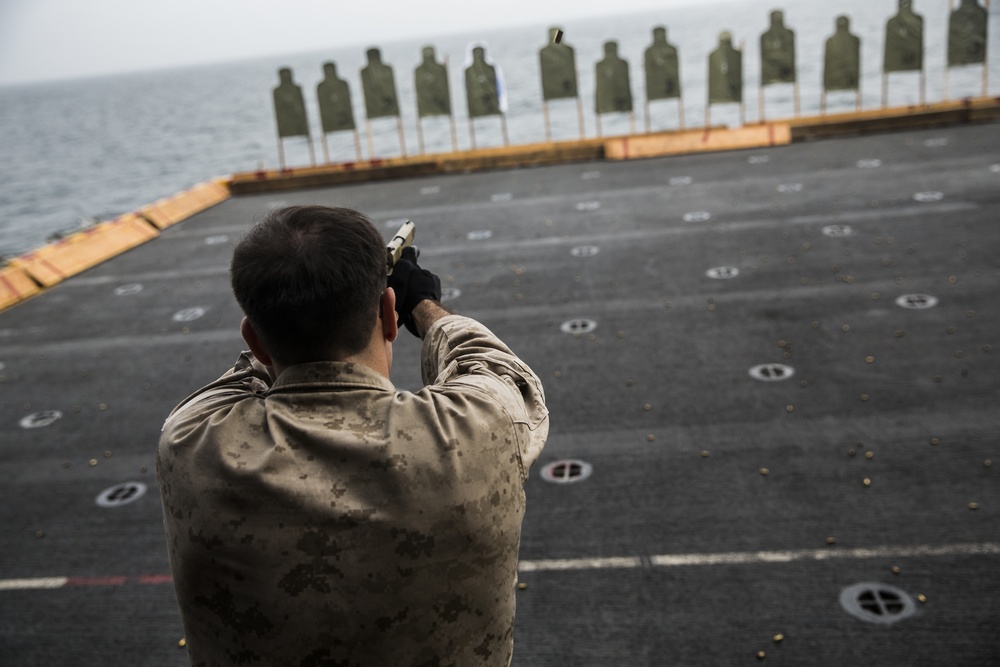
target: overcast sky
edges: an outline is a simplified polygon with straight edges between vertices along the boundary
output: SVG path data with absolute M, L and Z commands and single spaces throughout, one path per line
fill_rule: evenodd
M 705 3 L 707 0 L 400 0 L 103 0 L 0 0 L 0 84 L 47 80 L 174 67 L 324 49 L 332 45 L 349 46 L 501 27 L 553 22 Z

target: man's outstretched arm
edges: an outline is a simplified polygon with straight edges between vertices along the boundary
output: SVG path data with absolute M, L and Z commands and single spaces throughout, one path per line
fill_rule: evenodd
M 412 318 L 420 338 L 424 338 L 428 330 L 440 319 L 452 313 L 445 308 L 438 302 L 430 299 L 426 299 L 418 303 L 412 310 Z

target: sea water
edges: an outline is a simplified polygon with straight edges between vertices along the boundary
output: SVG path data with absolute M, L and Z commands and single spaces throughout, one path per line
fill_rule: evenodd
M 490 60 L 502 70 L 509 102 L 505 117 L 511 145 L 546 141 L 538 53 L 547 41 L 549 24 L 529 23 L 523 27 L 346 47 L 332 44 L 328 50 L 176 70 L 0 87 L 0 256 L 13 256 L 96 220 L 111 219 L 202 181 L 236 172 L 278 167 L 278 146 L 271 97 L 279 67 L 291 67 L 305 95 L 316 159 L 324 161 L 315 91 L 326 61 L 336 62 L 339 75 L 349 83 L 363 158 L 417 154 L 417 123 L 421 122 L 427 154 L 452 150 L 452 123 L 446 118 L 417 119 L 412 73 L 422 60 L 421 47 L 433 44 L 439 61 L 447 59 L 458 150 L 469 149 L 474 136 L 477 147 L 503 145 L 499 117 L 477 119 L 470 127 L 465 104 L 464 71 L 471 43 L 485 43 Z M 575 49 L 585 137 L 598 135 L 594 108 L 595 64 L 604 57 L 603 43 L 614 39 L 629 67 L 635 114 L 607 114 L 600 118 L 601 135 L 610 136 L 646 129 L 643 54 L 651 43 L 653 26 L 667 26 L 668 40 L 679 49 L 686 126 L 697 127 L 706 123 L 708 54 L 717 48 L 720 31 L 732 32 L 734 45 L 744 44 L 744 112 L 747 123 L 759 119 L 759 36 L 769 28 L 771 9 L 784 9 L 786 26 L 795 31 L 801 114 L 818 113 L 822 89 L 823 48 L 839 14 L 851 17 L 851 31 L 861 38 L 863 103 L 866 108 L 881 106 L 885 22 L 897 12 L 897 0 L 801 0 L 782 6 L 745 0 L 728 4 L 694 5 L 673 10 L 561 22 L 565 42 Z M 402 117 L 404 147 L 394 118 L 371 121 L 370 150 L 360 80 L 368 46 L 380 47 L 383 61 L 394 68 Z M 925 19 L 925 66 L 928 102 L 943 99 L 949 1 L 918 0 L 914 7 Z M 548 104 L 554 141 L 580 137 L 577 102 L 563 99 Z M 981 95 L 982 67 L 972 66 L 950 71 L 949 98 Z M 1000 10 L 992 8 L 989 29 L 989 93 L 1000 95 Z M 919 73 L 891 74 L 889 105 L 919 103 Z M 765 88 L 766 118 L 791 117 L 794 113 L 792 85 Z M 654 131 L 679 127 L 678 104 L 671 100 L 649 104 L 649 122 Z M 355 136 L 349 131 L 328 136 L 332 162 L 357 160 Z M 309 165 L 310 155 L 304 137 L 283 141 L 288 166 Z M 713 105 L 711 124 L 738 125 L 741 112 L 738 105 Z M 828 97 L 828 112 L 854 109 L 855 94 L 839 92 Z

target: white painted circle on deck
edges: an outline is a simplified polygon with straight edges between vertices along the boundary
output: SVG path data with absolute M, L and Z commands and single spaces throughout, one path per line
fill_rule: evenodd
M 853 229 L 848 225 L 829 225 L 822 228 L 822 233 L 827 236 L 834 237 L 838 237 L 849 236 L 853 234 Z
M 491 230 L 475 230 L 467 233 L 467 240 L 472 241 L 479 241 L 491 239 L 493 234 Z
M 509 192 L 503 193 L 496 193 L 491 196 L 491 202 L 497 203 L 511 201 L 513 198 L 513 194 Z
M 592 465 L 586 462 L 579 460 L 562 460 L 553 462 L 543 467 L 541 471 L 542 478 L 546 481 L 557 484 L 568 484 L 583 481 L 591 476 L 593 469 Z
M 594 331 L 597 327 L 597 321 L 586 319 L 581 319 L 568 320 L 562 324 L 560 328 L 563 333 L 572 334 L 582 334 Z
M 207 237 L 204 241 L 206 245 L 219 245 L 228 242 L 229 238 L 227 235 L 214 235 Z
M 189 308 L 184 309 L 175 313 L 172 317 L 173 321 L 178 322 L 188 322 L 201 318 L 205 313 L 205 309 L 200 307 Z
M 928 203 L 940 201 L 944 198 L 944 194 L 936 191 L 926 191 L 924 192 L 920 192 L 913 195 L 913 200 L 924 203 Z
M 748 370 L 751 377 L 760 381 L 769 382 L 774 382 L 786 380 L 794 376 L 795 372 L 793 367 L 782 364 L 771 363 L 755 366 Z
M 586 257 L 592 257 L 598 254 L 600 250 L 598 246 L 585 245 L 583 246 L 578 246 L 571 249 L 570 254 L 575 257 L 585 258 Z
M 935 307 L 939 301 L 937 297 L 923 294 L 911 294 L 901 296 L 896 299 L 896 304 L 902 308 L 913 309 L 927 309 Z
M 770 162 L 770 156 L 766 155 L 753 155 L 748 158 L 748 164 L 765 164 Z
M 120 286 L 114 289 L 114 294 L 117 296 L 128 296 L 136 294 L 143 290 L 143 286 L 137 283 L 133 283 Z
M 39 428 L 47 426 L 53 423 L 62 417 L 62 413 L 57 410 L 46 410 L 27 415 L 19 421 L 20 428 L 28 429 Z
M 709 212 L 705 211 L 698 211 L 694 212 L 689 212 L 682 217 L 685 222 L 704 222 L 710 220 L 712 216 Z
M 126 482 L 106 489 L 94 499 L 97 505 L 104 508 L 112 508 L 132 503 L 144 496 L 147 490 L 147 486 L 143 483 L 139 482 Z
M 689 185 L 693 183 L 693 178 L 689 176 L 683 176 L 679 177 L 674 177 L 669 179 L 669 185 L 674 186 L 682 186 Z
M 740 273 L 737 267 L 723 266 L 721 267 L 714 267 L 705 272 L 707 277 L 715 279 L 731 279 L 737 277 Z
M 444 302 L 450 301 L 456 299 L 461 296 L 461 290 L 457 288 L 451 287 L 442 287 L 441 301 Z
M 881 159 L 862 159 L 857 162 L 856 165 L 859 168 L 866 169 L 877 168 L 883 165 Z
M 860 583 L 845 588 L 840 594 L 840 603 L 846 612 L 858 619 L 880 625 L 889 625 L 913 616 L 918 612 L 915 602 L 909 594 L 895 587 L 880 583 Z
M 592 211 L 600 209 L 601 205 L 599 201 L 586 201 L 584 202 L 580 202 L 576 204 L 576 209 L 579 211 Z

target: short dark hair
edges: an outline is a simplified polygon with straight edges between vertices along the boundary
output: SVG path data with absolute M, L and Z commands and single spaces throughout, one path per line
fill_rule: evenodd
M 271 211 L 245 234 L 234 250 L 230 271 L 234 295 L 270 354 L 283 365 L 335 359 L 358 353 L 366 347 L 379 312 L 379 299 L 387 284 L 385 240 L 366 216 L 351 209 L 320 206 L 292 206 Z

